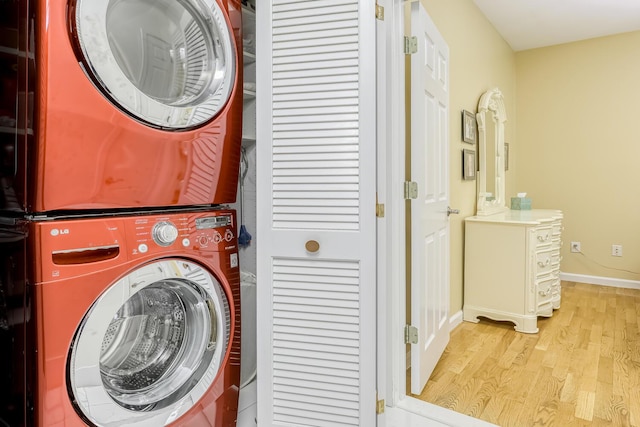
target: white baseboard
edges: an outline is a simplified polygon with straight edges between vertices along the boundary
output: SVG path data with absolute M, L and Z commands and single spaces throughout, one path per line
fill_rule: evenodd
M 456 327 L 462 323 L 463 319 L 463 311 L 461 310 L 454 314 L 450 317 L 449 322 L 450 331 L 451 331 Z
M 640 289 L 640 281 L 621 279 L 607 277 L 584 275 L 580 274 L 566 273 L 560 272 L 560 279 L 563 281 L 568 281 L 575 282 L 598 285 L 621 288 L 632 289 Z

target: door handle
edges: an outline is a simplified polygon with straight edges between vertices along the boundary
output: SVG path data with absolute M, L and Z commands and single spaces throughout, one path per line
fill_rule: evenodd
M 314 240 L 310 240 L 305 243 L 305 249 L 310 253 L 315 253 L 319 251 L 320 247 L 320 243 Z
M 447 207 L 447 216 L 450 216 L 452 214 L 459 214 L 460 212 L 460 210 L 458 209 L 453 209 L 449 207 Z

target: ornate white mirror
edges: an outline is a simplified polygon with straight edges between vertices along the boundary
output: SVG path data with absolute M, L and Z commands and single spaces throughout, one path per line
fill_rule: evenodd
M 476 116 L 478 125 L 478 137 L 479 171 L 477 176 L 478 190 L 477 215 L 491 215 L 508 210 L 505 200 L 505 190 L 504 125 L 507 119 L 505 109 L 503 96 L 499 89 L 495 88 L 486 92 L 481 96 L 478 106 L 478 111 Z

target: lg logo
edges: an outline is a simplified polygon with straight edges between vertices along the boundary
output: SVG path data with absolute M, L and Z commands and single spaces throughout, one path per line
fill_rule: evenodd
M 55 236 L 62 235 L 66 235 L 70 234 L 70 233 L 69 229 L 52 229 L 50 233 L 51 233 L 51 235 L 55 237 Z

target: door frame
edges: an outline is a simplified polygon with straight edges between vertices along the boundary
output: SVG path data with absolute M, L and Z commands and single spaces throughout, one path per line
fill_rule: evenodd
M 378 155 L 384 154 L 384 161 L 378 161 L 378 189 L 382 181 L 387 197 L 378 201 L 385 204 L 385 216 L 378 229 L 385 246 L 377 248 L 379 258 L 386 266 L 378 269 L 379 320 L 378 335 L 378 399 L 385 399 L 387 416 L 378 418 L 378 427 L 392 427 L 401 426 L 399 415 L 405 420 L 409 417 L 418 425 L 486 425 L 483 421 L 416 399 L 406 394 L 406 349 L 404 341 L 404 327 L 406 323 L 406 256 L 404 184 L 405 178 L 405 113 L 405 59 L 404 48 L 405 22 L 405 5 L 421 0 L 378 0 L 378 4 L 384 7 L 386 63 L 385 69 L 378 69 L 378 77 L 383 76 L 386 83 L 384 88 L 386 109 L 384 110 L 386 126 L 378 136 Z
M 385 67 L 378 66 L 378 78 L 385 81 L 384 94 L 386 102 L 386 108 L 378 114 L 386 115 L 384 132 L 378 134 L 378 190 L 384 185 L 386 198 L 379 192 L 379 202 L 385 204 L 385 216 L 379 227 L 378 256 L 385 266 L 378 271 L 379 310 L 378 349 L 384 351 L 378 355 L 378 399 L 384 399 L 387 406 L 396 407 L 401 398 L 399 390 L 404 390 L 406 379 L 400 378 L 405 366 L 405 355 L 400 356 L 400 348 L 404 349 L 404 344 L 400 345 L 402 338 L 399 332 L 404 325 L 406 293 L 405 288 L 406 279 L 405 234 L 405 203 L 402 189 L 405 181 L 405 87 L 405 56 L 403 51 L 404 23 L 404 5 L 407 0 L 377 0 L 385 9 L 384 25 L 385 29 L 384 46 L 377 48 L 386 52 Z M 402 315 L 402 323 L 398 322 Z M 384 422 L 377 425 L 384 426 Z

